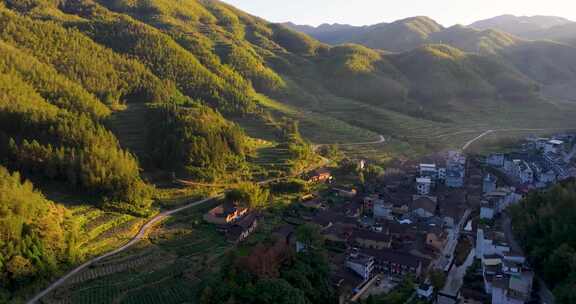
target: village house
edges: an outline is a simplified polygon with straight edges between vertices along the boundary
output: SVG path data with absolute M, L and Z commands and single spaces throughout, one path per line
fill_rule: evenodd
M 375 204 L 383 204 L 384 202 L 380 197 L 380 195 L 376 194 L 371 194 L 363 198 L 364 207 L 364 211 L 367 213 L 372 213 Z
M 515 255 L 508 253 L 503 254 L 495 253 L 497 254 L 483 255 L 482 260 L 482 272 L 484 280 L 484 288 L 486 293 L 491 295 L 492 303 L 513 304 L 523 304 L 528 302 L 531 297 L 534 273 L 530 268 L 526 266 L 526 262 L 524 257 L 520 255 Z
M 496 213 L 496 209 L 494 205 L 494 201 L 492 200 L 483 200 L 481 203 L 480 213 L 480 217 L 481 219 L 492 220 L 494 217 Z
M 547 153 L 556 153 L 556 154 L 561 152 L 563 148 L 564 143 L 562 140 L 552 139 L 547 142 L 544 148 L 544 152 Z
M 236 243 L 242 242 L 244 240 L 252 233 L 254 232 L 258 225 L 258 214 L 253 212 L 247 215 L 238 221 L 233 224 L 227 229 L 226 233 L 226 237 L 229 242 Z
M 393 219 L 393 214 L 392 216 L 393 208 L 393 204 L 389 203 L 385 203 L 383 200 L 379 200 L 373 207 L 373 215 L 376 220 L 386 220 Z
M 365 280 L 365 281 L 372 277 L 374 269 L 374 257 L 367 255 L 362 253 L 357 250 L 352 250 L 352 252 L 347 256 L 346 261 L 346 266 L 357 274 Z
M 438 170 L 436 164 L 420 164 L 419 167 L 419 176 L 422 177 L 426 177 L 431 179 L 429 180 L 436 180 L 438 177 Z
M 411 205 L 410 203 L 410 208 L 411 212 L 421 218 L 429 218 L 435 216 L 438 211 L 437 197 L 421 196 L 414 196 Z
M 368 230 L 363 230 L 355 229 L 352 234 L 351 239 L 354 245 L 359 247 L 366 248 L 379 249 L 390 248 L 392 239 L 390 235 L 386 233 L 370 231 Z
M 487 193 L 496 191 L 497 185 L 497 177 L 491 174 L 487 174 L 484 178 L 482 183 L 483 185 L 482 189 L 483 193 Z
M 207 213 L 203 217 L 206 222 L 217 225 L 224 225 L 232 223 L 238 220 L 244 216 L 248 213 L 248 208 L 242 207 L 237 203 L 226 202 L 212 209 Z
M 390 275 L 402 278 L 410 274 L 417 278 L 418 278 L 429 265 L 429 261 L 411 254 L 407 252 L 397 251 L 390 249 L 385 249 L 381 250 L 375 249 L 362 249 L 361 252 L 374 258 L 374 269 L 379 272 Z
M 532 184 L 534 181 L 534 173 L 531 168 L 529 164 L 525 161 L 523 160 L 517 159 L 513 161 L 512 175 L 522 184 L 527 185 Z
M 332 180 L 333 178 L 331 173 L 328 169 L 324 168 L 320 168 L 322 169 L 315 170 L 308 179 L 309 182 L 327 182 Z

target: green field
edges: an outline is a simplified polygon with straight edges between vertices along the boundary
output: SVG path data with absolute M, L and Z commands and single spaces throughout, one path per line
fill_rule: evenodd
M 62 287 L 58 289 L 42 301 L 46 303 L 182 303 L 195 303 L 197 288 L 203 277 L 214 271 L 218 266 L 218 261 L 231 246 L 225 240 L 211 225 L 202 224 L 201 215 L 215 204 L 208 204 L 176 215 L 163 223 L 146 239 L 133 248 L 125 252 L 101 261 L 73 277 Z

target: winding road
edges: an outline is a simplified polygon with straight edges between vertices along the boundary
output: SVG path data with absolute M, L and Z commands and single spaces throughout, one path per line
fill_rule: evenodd
M 152 227 L 164 219 L 172 215 L 183 211 L 193 207 L 201 205 L 215 199 L 221 198 L 224 194 L 220 194 L 215 196 L 198 201 L 193 202 L 178 208 L 171 210 L 162 212 L 152 218 L 142 226 L 137 234 L 126 244 L 112 251 L 87 261 L 72 270 L 65 275 L 54 282 L 27 302 L 29 304 L 33 304 L 38 302 L 42 298 L 57 288 L 61 286 L 71 277 L 97 262 L 109 257 L 115 255 L 128 249 L 141 240 Z M 301 173 L 289 176 L 271 179 L 258 182 L 258 184 L 263 185 L 298 175 Z M 368 143 L 355 143 L 352 145 L 361 144 L 373 144 L 385 142 L 384 136 L 380 136 L 380 140 Z M 330 160 L 322 157 L 322 161 L 318 166 L 324 166 L 330 162 Z
M 178 208 L 160 213 L 151 219 L 141 227 L 138 233 L 126 244 L 112 251 L 92 259 L 82 264 L 69 272 L 58 280 L 54 282 L 41 292 L 27 302 L 29 304 L 37 303 L 40 299 L 58 287 L 64 284 L 66 280 L 88 267 L 97 262 L 104 259 L 124 251 L 128 249 L 141 240 L 146 234 L 150 228 L 164 219 L 172 215 L 196 206 L 201 205 L 215 199 L 222 197 L 222 194 L 216 196 L 193 202 Z

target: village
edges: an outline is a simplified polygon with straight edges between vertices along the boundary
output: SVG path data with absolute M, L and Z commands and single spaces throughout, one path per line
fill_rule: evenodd
M 528 137 L 512 152 L 483 155 L 467 155 L 460 151 L 448 151 L 413 161 L 399 162 L 376 179 L 362 183 L 342 182 L 333 168 L 318 169 L 305 176 L 308 183 L 316 185 L 315 190 L 301 196 L 297 205 L 284 214 L 285 223 L 274 228 L 273 233 L 278 239 L 276 252 L 285 252 L 288 247 L 299 253 L 308 250 L 313 243 L 298 238 L 297 226 L 306 225 L 317 229 L 328 252 L 332 285 L 340 292 L 340 303 L 360 301 L 370 296 L 389 293 L 409 280 L 415 285 L 406 303 L 494 303 L 503 304 L 546 303 L 536 285 L 537 278 L 515 240 L 506 208 L 518 203 L 532 190 L 542 189 L 576 176 L 576 135 L 562 134 L 550 138 Z M 233 202 L 225 202 L 204 214 L 204 220 L 217 226 L 230 242 L 237 244 L 245 240 L 258 229 L 260 214 Z M 358 171 L 364 170 L 368 163 L 360 159 L 354 164 Z

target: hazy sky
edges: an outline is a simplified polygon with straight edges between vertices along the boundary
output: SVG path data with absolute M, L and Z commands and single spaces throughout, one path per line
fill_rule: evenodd
M 388 0 L 224 0 L 224 1 L 250 13 L 273 22 L 279 22 L 292 21 L 299 24 L 317 25 L 323 23 L 344 23 L 356 25 L 363 25 L 394 21 L 402 18 L 420 15 L 429 16 L 445 26 L 457 24 L 468 24 L 474 21 L 504 14 L 525 15 L 554 15 L 576 20 L 576 0 L 396 0 L 392 1 Z

